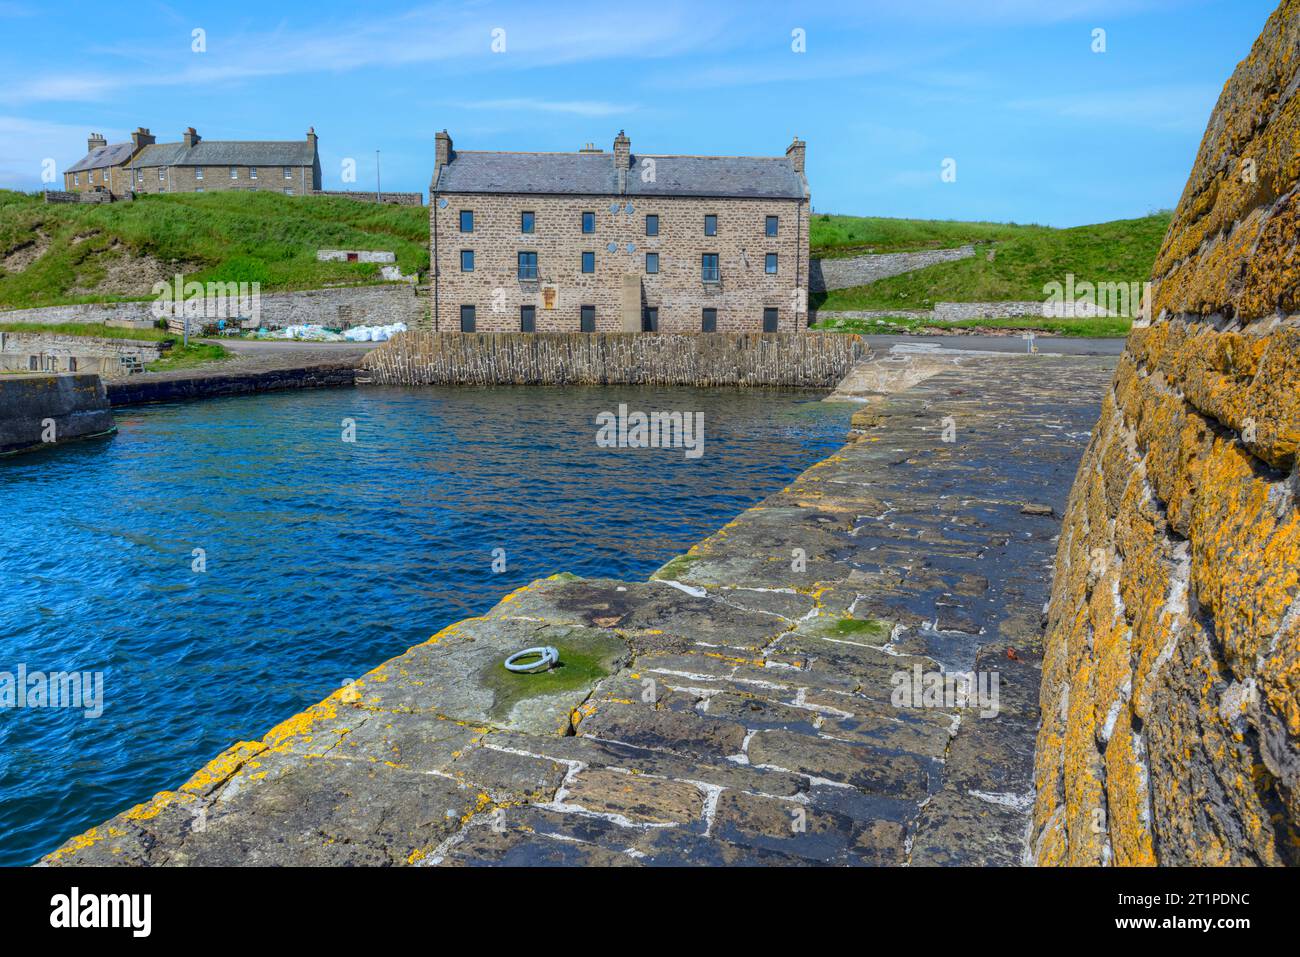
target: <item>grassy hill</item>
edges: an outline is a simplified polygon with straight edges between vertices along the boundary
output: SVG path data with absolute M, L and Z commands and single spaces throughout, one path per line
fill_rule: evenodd
M 188 279 L 261 282 L 263 291 L 312 287 L 334 282 L 378 279 L 378 268 L 375 264 L 321 263 L 314 259 L 318 248 L 349 248 L 393 251 L 404 274 L 428 270 L 428 209 L 365 203 L 337 197 L 290 197 L 269 192 L 184 194 L 144 197 L 133 202 L 106 204 L 45 204 L 39 196 L 0 190 L 0 309 L 115 299 L 148 298 L 153 283 L 182 271 Z
M 971 243 L 981 243 L 1007 239 L 1028 230 L 1040 229 L 1044 227 L 999 223 L 866 217 L 816 213 L 810 219 L 810 245 L 812 257 L 838 258 L 865 254 L 952 248 Z
M 939 248 L 977 242 L 974 258 L 941 264 L 866 285 L 811 296 L 813 309 L 836 310 L 928 310 L 936 302 L 1035 300 L 1044 299 L 1043 286 L 1050 281 L 1064 282 L 1067 273 L 1091 282 L 1143 282 L 1150 277 L 1154 260 L 1169 224 L 1171 214 L 1162 212 L 1145 217 L 1064 229 L 1050 227 L 876 219 L 817 215 L 810 224 L 812 244 L 857 241 L 858 237 L 871 237 L 871 248 L 879 252 Z

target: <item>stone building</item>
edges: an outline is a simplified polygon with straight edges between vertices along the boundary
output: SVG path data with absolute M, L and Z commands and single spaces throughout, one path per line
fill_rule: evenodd
M 192 126 L 184 134 L 180 143 L 154 144 L 141 149 L 129 162 L 131 188 L 138 194 L 220 191 L 270 191 L 293 195 L 307 195 L 320 189 L 321 173 L 316 134 L 310 128 L 303 141 L 203 141 Z
M 620 130 L 611 153 L 589 146 L 573 153 L 457 151 L 445 130 L 436 135 L 436 167 L 431 185 L 432 323 L 440 331 L 650 331 L 679 332 L 798 331 L 807 327 L 809 192 L 805 171 L 805 142 L 795 139 L 782 157 L 687 156 L 633 153 L 629 138 Z
M 67 169 L 64 174 L 64 184 L 66 192 L 83 193 L 93 191 L 106 191 L 117 197 L 128 196 L 132 191 L 132 175 L 129 165 L 142 149 L 155 143 L 155 139 L 148 129 L 141 127 L 131 134 L 130 142 L 109 144 L 101 133 L 91 133 L 87 142 L 87 155 Z

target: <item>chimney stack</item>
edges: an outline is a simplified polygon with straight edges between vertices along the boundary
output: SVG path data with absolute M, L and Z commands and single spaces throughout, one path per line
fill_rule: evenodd
M 88 136 L 87 145 L 88 152 L 92 152 L 98 148 L 101 148 L 107 145 L 107 141 L 103 135 L 99 133 L 93 133 Z
M 800 174 L 804 174 L 805 170 L 805 162 L 806 142 L 801 140 L 796 135 L 791 144 L 786 151 L 786 156 L 791 159 L 795 170 Z
M 133 146 L 133 151 L 138 151 L 145 146 L 154 144 L 157 141 L 147 128 L 139 127 L 131 135 Z
M 317 135 L 314 131 L 314 126 L 308 128 L 306 135 L 306 141 L 315 149 L 317 145 Z
M 201 139 L 199 135 L 193 127 L 188 127 L 183 135 L 183 143 L 186 148 L 191 148 L 197 144 Z
M 434 181 L 437 181 L 441 169 L 450 163 L 454 155 L 453 148 L 453 141 L 446 129 L 435 134 L 435 160 Z
M 615 168 L 622 171 L 627 171 L 630 167 L 630 140 L 621 129 L 614 141 Z

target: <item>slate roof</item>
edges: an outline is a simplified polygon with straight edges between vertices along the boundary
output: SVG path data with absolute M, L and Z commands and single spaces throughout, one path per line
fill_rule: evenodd
M 154 144 L 143 148 L 131 164 L 132 168 L 167 166 L 314 166 L 316 155 L 313 145 L 305 139 L 301 141 L 200 141 L 190 148 L 181 143 Z
M 540 153 L 455 151 L 449 164 L 443 169 L 436 186 L 438 193 L 520 193 L 588 195 L 620 195 L 613 153 Z M 633 154 L 623 195 L 802 199 L 805 194 L 804 181 L 789 158 L 781 157 L 645 156 Z M 654 182 L 643 182 L 642 171 L 647 168 L 646 160 L 654 160 Z
M 67 168 L 64 172 L 75 172 L 92 169 L 103 168 L 120 165 L 130 158 L 133 148 L 133 142 L 126 142 L 98 147 L 90 152 L 78 162 Z

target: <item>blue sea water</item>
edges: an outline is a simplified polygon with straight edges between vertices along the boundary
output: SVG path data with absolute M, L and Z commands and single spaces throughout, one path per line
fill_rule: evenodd
M 510 589 L 554 572 L 639 580 L 842 444 L 850 410 L 807 392 L 614 387 L 578 389 L 502 387 L 307 391 L 118 410 L 119 434 L 0 461 L 0 670 L 102 672 L 105 710 L 95 719 L 71 709 L 0 708 L 0 865 L 28 864 L 76 833 L 183 780 L 233 741 L 259 738 L 271 726 L 457 619 L 484 612 Z M 605 449 L 596 445 L 596 415 L 622 402 L 634 410 L 698 411 L 704 414 L 704 454 L 692 460 L 679 449 Z M 495 549 L 504 549 L 505 572 L 492 571 Z M 355 423 L 355 442 L 342 441 L 348 419 Z

